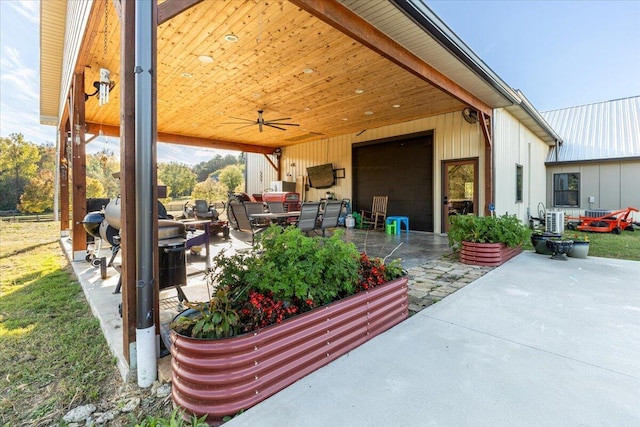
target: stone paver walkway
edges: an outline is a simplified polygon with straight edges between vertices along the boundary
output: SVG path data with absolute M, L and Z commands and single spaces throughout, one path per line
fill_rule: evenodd
M 458 290 L 482 276 L 493 269 L 495 267 L 488 267 L 468 265 L 450 257 L 441 257 L 441 258 L 429 261 L 419 266 L 408 269 L 409 277 L 409 314 L 412 315 L 416 313 Z

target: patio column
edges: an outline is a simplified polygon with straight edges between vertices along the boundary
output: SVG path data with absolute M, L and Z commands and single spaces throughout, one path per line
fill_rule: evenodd
M 86 213 L 86 164 L 85 131 L 84 127 L 85 119 L 84 97 L 85 93 L 84 84 L 84 72 L 74 73 L 72 89 L 72 107 L 70 115 L 71 127 L 71 149 L 73 156 L 72 160 L 73 210 L 72 216 L 73 220 L 72 229 L 72 253 L 74 261 L 84 260 L 86 255 L 86 245 L 87 237 L 82 222 Z

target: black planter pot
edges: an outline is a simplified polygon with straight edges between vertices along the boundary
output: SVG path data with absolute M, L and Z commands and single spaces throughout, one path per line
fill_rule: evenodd
M 536 253 L 547 255 L 552 255 L 553 253 L 547 246 L 547 240 L 552 239 L 558 239 L 562 237 L 561 234 L 545 232 L 541 234 L 531 234 L 531 242 L 534 249 Z

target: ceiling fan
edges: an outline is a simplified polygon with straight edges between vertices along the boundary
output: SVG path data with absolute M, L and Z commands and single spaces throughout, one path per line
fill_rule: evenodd
M 299 124 L 291 123 L 284 123 L 283 121 L 291 120 L 290 117 L 268 120 L 263 119 L 263 110 L 258 110 L 258 116 L 257 120 L 246 119 L 244 118 L 232 117 L 233 119 L 240 120 L 240 122 L 226 122 L 221 124 L 243 124 L 245 125 L 236 129 L 240 129 L 255 125 L 258 125 L 259 132 L 263 132 L 263 127 L 266 126 L 274 128 L 285 131 L 286 129 L 280 126 L 299 126 Z

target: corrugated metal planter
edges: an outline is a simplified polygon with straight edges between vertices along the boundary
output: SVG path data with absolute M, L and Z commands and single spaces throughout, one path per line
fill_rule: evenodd
M 475 243 L 463 241 L 460 256 L 461 262 L 472 265 L 491 266 L 498 266 L 502 264 L 517 255 L 522 251 L 521 246 L 515 248 L 511 248 L 501 243 Z
M 348 352 L 407 318 L 408 314 L 408 276 L 385 283 L 368 292 L 362 292 L 252 333 L 225 339 L 198 339 L 182 336 L 171 330 L 172 378 L 172 395 L 174 402 L 188 413 L 208 416 L 207 421 L 211 424 L 219 424 L 224 416 L 233 415 L 243 409 L 247 409 Z

